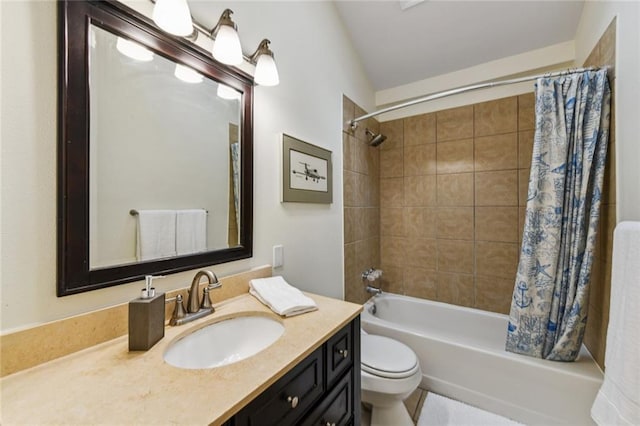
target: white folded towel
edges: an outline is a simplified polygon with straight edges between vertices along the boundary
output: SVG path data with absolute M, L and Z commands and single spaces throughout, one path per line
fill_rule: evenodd
M 314 300 L 306 296 L 298 289 L 290 285 L 280 276 L 258 279 L 251 280 L 249 292 L 261 302 L 278 314 L 288 317 L 316 310 L 318 309 Z
M 591 410 L 591 417 L 600 425 L 640 425 L 640 222 L 620 222 L 614 231 L 614 238 L 611 286 L 610 309 L 605 356 L 605 374 L 603 383 L 597 395 Z
M 189 209 L 185 210 L 178 210 L 176 213 L 176 251 L 178 256 L 206 251 L 207 223 L 207 212 L 203 209 Z
M 138 260 L 148 260 L 176 256 L 176 214 L 175 210 L 139 210 L 137 216 L 138 220 L 137 235 L 137 256 Z

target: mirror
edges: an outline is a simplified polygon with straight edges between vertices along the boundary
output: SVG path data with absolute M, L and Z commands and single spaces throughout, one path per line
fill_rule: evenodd
M 62 296 L 143 279 L 146 274 L 166 274 L 249 257 L 252 253 L 252 80 L 248 75 L 215 62 L 208 53 L 188 41 L 164 34 L 148 20 L 118 2 L 60 2 L 60 54 L 58 266 L 58 295 Z

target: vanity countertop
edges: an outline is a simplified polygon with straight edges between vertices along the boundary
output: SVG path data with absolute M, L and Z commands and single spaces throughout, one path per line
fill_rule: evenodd
M 360 313 L 362 306 L 309 293 L 320 308 L 316 311 L 285 319 L 275 314 L 248 293 L 216 304 L 216 313 L 183 326 L 166 328 L 164 338 L 147 352 L 129 352 L 127 335 L 11 375 L 0 380 L 2 399 L 1 419 L 4 424 L 221 424 L 267 388 Z M 239 314 L 271 315 L 281 320 L 285 328 L 284 334 L 272 345 L 254 356 L 229 365 L 211 369 L 191 370 L 176 368 L 164 362 L 163 354 L 173 340 L 206 324 L 239 315 Z

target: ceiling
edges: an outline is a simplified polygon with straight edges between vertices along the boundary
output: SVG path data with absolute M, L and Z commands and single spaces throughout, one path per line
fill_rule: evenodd
M 335 0 L 336 6 L 355 48 L 359 53 L 366 72 L 376 91 L 398 86 L 463 69 L 491 61 L 574 39 L 584 2 L 564 0 L 550 1 L 478 1 L 428 0 L 423 2 L 379 1 L 351 1 Z M 411 3 L 419 3 L 404 10 L 400 7 Z

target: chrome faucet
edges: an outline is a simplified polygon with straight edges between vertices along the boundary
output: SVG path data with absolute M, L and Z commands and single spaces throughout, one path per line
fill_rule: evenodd
M 369 282 L 366 286 L 365 290 L 368 292 L 373 294 L 374 296 L 382 293 L 381 288 L 374 286 L 370 284 L 380 279 L 382 275 L 383 271 L 379 269 L 376 269 L 372 267 L 367 270 L 363 271 L 361 275 L 363 281 L 367 281 Z
M 365 290 L 368 292 L 373 294 L 374 296 L 377 295 L 381 294 L 382 292 L 381 288 L 375 287 L 369 284 L 369 285 L 366 286 Z
M 180 294 L 176 296 L 176 304 L 169 325 L 181 325 L 203 317 L 213 313 L 215 310 L 212 304 L 209 293 L 212 289 L 220 288 L 222 285 L 218 280 L 217 276 L 212 272 L 207 270 L 199 270 L 196 274 L 192 281 L 188 296 L 187 309 L 185 310 L 183 303 L 183 298 Z M 199 300 L 199 287 L 201 279 L 204 275 L 208 280 L 208 284 L 203 290 L 203 294 L 202 301 Z

